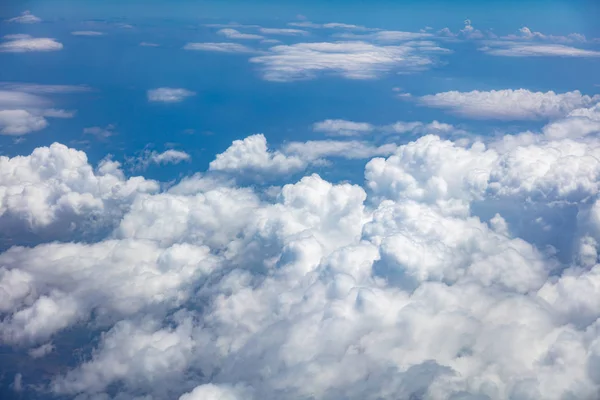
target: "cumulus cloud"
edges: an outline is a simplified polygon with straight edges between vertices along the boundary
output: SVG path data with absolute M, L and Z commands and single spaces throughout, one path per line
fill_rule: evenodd
M 349 24 L 343 23 L 338 23 L 334 22 L 330 23 L 319 24 L 308 21 L 303 21 L 299 22 L 291 22 L 286 25 L 297 27 L 306 28 L 314 28 L 337 29 L 356 30 L 360 31 L 373 30 L 377 29 L 368 28 L 360 25 Z
M 26 38 L 14 38 L 0 43 L 0 52 L 10 52 L 14 53 L 31 52 L 44 52 L 61 50 L 63 47 L 62 43 L 58 42 L 54 39 L 50 38 L 36 38 L 28 37 Z
M 463 117 L 479 119 L 522 120 L 532 120 L 549 119 L 561 117 L 576 109 L 590 106 L 600 101 L 600 95 L 591 96 L 583 95 L 578 91 L 562 93 L 548 92 L 534 92 L 524 89 L 508 90 L 477 91 L 465 92 L 452 91 L 423 96 L 418 99 L 419 103 L 425 106 L 444 109 L 450 112 Z
M 599 308 L 600 178 L 600 138 L 587 128 L 600 121 L 599 106 L 576 109 L 537 132 L 490 138 L 466 146 L 431 134 L 421 137 L 367 162 L 364 186 L 327 181 L 315 174 L 264 192 L 260 186 L 238 187 L 212 170 L 159 189 L 157 182 L 125 177 L 114 162 L 106 161 L 94 169 L 83 153 L 57 144 L 36 149 L 30 156 L 0 157 L 0 211 L 17 222 L 9 229 L 3 219 L 0 228 L 13 234 L 29 224 L 39 232 L 52 232 L 33 245 L 15 246 L 0 253 L 0 343 L 28 351 L 20 361 L 22 380 L 49 397 L 92 399 L 332 399 L 515 399 L 595 398 L 600 389 L 597 368 L 600 352 Z M 257 135 L 238 142 L 214 161 L 218 168 L 284 168 L 289 147 L 299 149 L 298 158 L 332 143 L 285 146 L 269 151 L 265 138 Z M 26 363 L 43 363 L 44 357 L 32 359 L 29 355 L 49 351 L 58 363 L 38 383 Z M 58 355 L 71 355 L 69 344 L 75 327 L 93 339 L 81 357 L 62 359 Z M 83 232 L 102 220 L 110 229 L 91 238 L 74 235 L 59 236 L 68 226 Z M 82 224 L 93 215 L 95 224 Z M 23 384 L 24 397 L 31 386 Z
M 411 42 L 398 46 L 380 46 L 363 42 L 338 42 L 334 43 L 322 42 L 320 43 L 301 43 L 290 45 L 281 45 L 272 47 L 267 54 L 251 58 L 251 62 L 259 64 L 263 67 L 265 79 L 273 81 L 285 81 L 314 78 L 318 73 L 334 73 L 350 79 L 370 79 L 375 78 L 381 74 L 394 70 L 402 72 L 413 72 L 426 69 L 434 64 L 433 54 L 447 52 L 430 42 Z
M 232 39 L 253 40 L 260 39 L 264 39 L 264 36 L 253 34 L 243 33 L 237 30 L 230 28 L 223 28 L 225 29 L 220 29 L 217 33 L 228 38 Z
M 28 24 L 38 23 L 42 21 L 41 18 L 38 17 L 34 15 L 29 11 L 24 11 L 21 15 L 7 20 L 9 22 Z
M 213 52 L 234 53 L 251 53 L 256 51 L 243 45 L 236 43 L 189 43 L 184 46 L 184 50 L 209 51 Z
M 104 34 L 103 32 L 95 31 L 74 31 L 70 33 L 75 36 L 103 36 Z
M 148 90 L 147 95 L 148 101 L 152 102 L 175 103 L 180 102 L 184 100 L 188 97 L 194 96 L 195 92 L 186 89 L 180 88 L 173 88 L 164 87 L 155 89 Z
M 210 170 L 223 172 L 246 179 L 250 177 L 256 180 L 262 180 L 270 178 L 283 176 L 304 170 L 311 164 L 324 164 L 328 158 L 364 159 L 379 155 L 389 155 L 396 149 L 396 144 L 388 144 L 377 146 L 361 141 L 351 141 L 319 140 L 303 142 L 291 142 L 284 145 L 278 150 L 269 149 L 264 135 L 256 134 L 241 140 L 235 140 L 225 152 L 217 155 L 215 160 L 210 163 Z

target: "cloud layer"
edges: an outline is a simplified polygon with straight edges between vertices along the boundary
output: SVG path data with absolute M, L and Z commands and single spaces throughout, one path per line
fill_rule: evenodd
M 365 167 L 365 184 L 331 183 L 314 174 L 276 188 L 238 187 L 220 173 L 252 167 L 254 175 L 289 169 L 293 163 L 334 153 L 328 142 L 282 145 L 280 150 L 268 150 L 264 136 L 258 135 L 237 141 L 211 164 L 211 171 L 189 177 L 167 188 L 141 177 L 126 178 L 118 164 L 107 159 L 94 168 L 84 154 L 59 144 L 39 148 L 27 156 L 0 159 L 0 225 L 13 241 L 0 255 L 0 342 L 28 354 L 35 365 L 44 365 L 48 357 L 66 357 L 74 351 L 70 330 L 79 327 L 94 339 L 93 349 L 55 370 L 49 379 L 40 382 L 24 368 L 18 376 L 21 389 L 41 391 L 53 396 L 92 399 L 280 399 L 284 398 L 355 399 L 406 398 L 441 399 L 516 399 L 594 398 L 600 388 L 597 372 L 600 358 L 599 313 L 600 163 L 600 106 L 578 109 L 544 127 L 539 133 L 522 133 L 464 145 L 430 134 L 388 151 L 388 158 L 373 158 Z M 338 153 L 350 157 L 351 149 L 346 147 Z M 374 155 L 355 150 L 362 158 Z

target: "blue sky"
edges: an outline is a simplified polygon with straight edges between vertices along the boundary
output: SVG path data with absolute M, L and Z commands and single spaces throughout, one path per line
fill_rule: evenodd
M 142 400 L 417 399 L 589 399 L 600 393 L 600 198 L 600 2 L 590 0 L 322 1 L 9 0 L 0 6 L 0 353 L 10 362 L 0 364 L 0 399 Z

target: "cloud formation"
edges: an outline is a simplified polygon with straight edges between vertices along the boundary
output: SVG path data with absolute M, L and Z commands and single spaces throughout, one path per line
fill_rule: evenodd
M 31 362 L 39 365 L 49 356 L 70 354 L 68 331 L 77 325 L 96 340 L 84 357 L 68 361 L 43 382 L 21 370 L 21 390 L 71 398 L 132 400 L 137 399 L 378 399 L 382 398 L 503 399 L 594 398 L 600 388 L 596 370 L 599 355 L 598 258 L 599 242 L 600 140 L 596 134 L 581 135 L 581 127 L 600 122 L 600 106 L 580 108 L 545 126 L 540 132 L 504 136 L 464 145 L 429 134 L 398 147 L 386 158 L 374 158 L 365 166 L 365 186 L 329 182 L 314 173 L 278 188 L 239 187 L 211 171 L 195 175 L 160 190 L 157 183 L 139 177 L 125 178 L 116 163 L 106 160 L 94 169 L 83 153 L 58 144 L 36 149 L 30 156 L 0 157 L 0 227 L 14 232 L 46 234 L 34 245 L 14 246 L 0 254 L 0 341 L 37 355 Z M 258 135 L 236 143 L 213 162 L 220 168 L 262 165 L 280 169 L 287 150 L 269 151 L 264 138 Z M 100 223 L 108 229 L 90 236 Z
M 103 32 L 95 31 L 74 31 L 70 33 L 75 36 L 103 36 L 104 34 Z
M 63 46 L 62 43 L 58 42 L 54 39 L 50 38 L 40 38 L 25 37 L 21 38 L 14 38 L 0 43 L 0 52 L 20 53 L 27 52 L 45 52 L 62 50 Z
M 559 118 L 578 108 L 587 107 L 600 102 L 600 95 L 591 96 L 583 95 L 578 91 L 567 92 L 562 94 L 551 91 L 547 92 L 533 92 L 525 89 L 507 90 L 478 91 L 464 92 L 452 91 L 423 96 L 418 99 L 419 104 L 431 107 L 444 109 L 454 114 L 464 117 L 478 119 L 521 120 L 538 120 Z
M 5 135 L 21 135 L 41 130 L 48 126 L 48 122 L 46 118 L 72 118 L 75 112 L 51 108 L 52 101 L 33 93 L 54 93 L 58 94 L 71 92 L 73 89 L 63 86 L 54 86 L 23 84 L 14 84 L 4 83 L 0 85 L 0 134 Z
M 162 87 L 160 88 L 148 90 L 147 95 L 148 101 L 152 102 L 175 103 L 181 102 L 187 98 L 195 95 L 195 92 L 186 89 L 180 88 L 174 88 Z
M 34 15 L 29 11 L 24 11 L 21 15 L 7 20 L 9 22 L 25 24 L 29 24 L 38 23 L 42 21 L 41 18 L 38 17 Z
M 431 67 L 434 63 L 433 55 L 437 53 L 443 53 L 447 51 L 430 42 L 410 42 L 397 46 L 380 46 L 363 42 L 322 42 L 320 43 L 301 43 L 290 45 L 281 45 L 272 47 L 267 54 L 251 58 L 251 62 L 261 65 L 263 69 L 264 79 L 272 81 L 286 81 L 315 78 L 319 73 L 334 73 L 350 79 L 373 79 L 384 73 L 394 70 L 405 72 L 417 72 Z
M 184 50 L 209 51 L 213 52 L 234 53 L 252 53 L 256 51 L 243 45 L 236 43 L 189 43 L 184 46 Z
M 526 43 L 514 41 L 491 41 L 483 43 L 486 44 L 478 49 L 487 54 L 495 56 L 516 57 L 570 57 L 579 58 L 600 57 L 600 51 L 585 49 L 559 44 Z
M 217 33 L 230 39 L 254 40 L 262 39 L 264 39 L 264 36 L 253 34 L 243 33 L 237 30 L 230 28 L 223 28 L 225 29 L 220 29 Z

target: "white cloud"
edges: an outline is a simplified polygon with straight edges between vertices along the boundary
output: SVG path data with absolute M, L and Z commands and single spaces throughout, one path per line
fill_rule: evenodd
M 467 19 L 464 22 L 464 28 L 458 31 L 458 33 L 454 33 L 447 27 L 440 30 L 438 33 L 439 36 L 450 38 L 455 38 L 476 40 L 485 38 L 486 35 L 481 31 L 473 27 L 471 20 Z M 489 32 L 487 36 L 490 36 Z
M 480 48 L 479 50 L 491 55 L 497 56 L 516 57 L 550 57 L 554 56 L 563 57 L 600 57 L 600 51 L 583 49 L 559 44 L 542 44 L 526 43 L 510 41 L 489 41 L 485 46 Z
M 20 16 L 9 19 L 6 21 L 10 22 L 26 24 L 38 23 L 42 21 L 41 18 L 38 17 L 34 15 L 29 11 L 24 11 Z
M 58 42 L 54 39 L 48 38 L 21 38 L 19 39 L 13 39 L 0 43 L 0 52 L 10 52 L 19 53 L 23 52 L 52 51 L 62 50 L 63 44 Z
M 115 125 L 110 124 L 105 127 L 95 126 L 83 128 L 83 133 L 95 136 L 99 139 L 106 139 L 116 134 L 115 129 Z
M 149 158 L 149 162 L 157 164 L 177 164 L 184 161 L 188 161 L 192 158 L 186 152 L 170 149 L 161 153 L 155 152 L 151 152 Z
M 600 181 L 600 139 L 595 135 L 582 135 L 582 121 L 598 121 L 599 107 L 578 109 L 547 125 L 542 131 L 487 139 L 467 146 L 431 134 L 400 146 L 388 158 L 374 158 L 365 167 L 365 187 L 345 183 L 333 184 L 314 174 L 264 193 L 260 187 L 238 187 L 211 171 L 187 178 L 159 192 L 157 182 L 125 177 L 116 164 L 106 160 L 97 170 L 88 164 L 85 154 L 57 144 L 35 150 L 32 155 L 0 159 L 0 229 L 14 237 L 27 226 L 34 227 L 42 242 L 0 252 L 0 344 L 22 348 L 23 398 L 29 394 L 27 371 L 45 360 L 29 358 L 26 353 L 53 344 L 51 379 L 34 386 L 37 394 L 84 399 L 297 399 L 301 398 L 336 399 L 427 398 L 438 399 L 594 399 L 600 388 L 597 367 L 600 354 L 599 305 Z M 254 136 L 238 142 L 220 166 L 277 165 L 277 153 L 290 158 L 285 147 L 269 152 L 264 137 Z M 93 339 L 80 357 L 64 359 L 74 326 Z M 71 229 L 96 229 L 99 222 L 114 228 L 94 237 L 66 234 Z M 325 148 L 335 141 L 291 146 L 299 148 Z M 414 129 L 414 122 L 396 129 Z
M 0 134 L 5 135 L 21 135 L 41 130 L 48 126 L 48 122 L 45 118 L 70 118 L 74 116 L 74 112 L 58 109 L 49 108 L 51 102 L 44 98 L 31 93 L 44 93 L 43 88 L 24 85 L 16 84 L 15 89 L 23 89 L 30 92 L 14 90 L 1 90 L 5 88 L 11 88 L 14 86 L 8 85 L 0 85 Z M 48 89 L 54 93 L 60 93 L 63 88 L 57 91 L 55 87 L 54 89 Z
M 153 102 L 175 103 L 180 102 L 184 100 L 188 97 L 194 96 L 195 92 L 190 91 L 186 89 L 180 88 L 175 88 L 161 87 L 163 88 L 152 89 L 147 92 L 148 101 Z
M 430 107 L 445 109 L 452 113 L 468 118 L 483 119 L 516 120 L 536 120 L 562 117 L 575 109 L 590 106 L 600 101 L 600 95 L 593 96 L 583 95 L 578 91 L 568 92 L 560 94 L 552 91 L 546 92 L 534 92 L 523 89 L 514 90 L 513 89 L 501 90 L 461 92 L 456 91 L 444 92 L 420 97 L 418 103 Z
M 446 50 L 431 45 L 431 43 L 410 42 L 399 46 L 382 46 L 361 42 L 343 42 L 331 43 L 324 42 L 320 43 L 301 43 L 290 45 L 280 45 L 271 48 L 268 54 L 255 57 L 249 61 L 262 65 L 264 70 L 264 78 L 273 81 L 285 81 L 314 78 L 317 73 L 332 72 L 351 79 L 371 79 L 389 71 L 396 70 L 403 72 L 413 72 L 426 69 L 434 63 L 432 55 Z
M 367 123 L 344 120 L 335 120 L 329 119 L 313 124 L 313 130 L 317 132 L 321 132 L 331 136 L 358 136 L 376 132 L 381 133 L 396 133 L 401 134 L 405 133 L 422 134 L 431 134 L 429 133 L 441 134 L 455 132 L 459 132 L 459 130 L 449 124 L 441 123 L 437 121 L 433 121 L 430 123 L 424 123 L 419 121 L 409 122 L 399 121 L 388 125 L 378 126 Z
M 210 170 L 239 174 L 249 175 L 253 174 L 278 175 L 288 174 L 299 171 L 307 167 L 307 161 L 295 156 L 288 156 L 278 151 L 269 151 L 267 147 L 267 141 L 263 134 L 257 134 L 248 137 L 242 140 L 235 140 L 229 148 L 224 152 L 217 155 L 215 160 L 210 163 Z
M 56 85 L 38 84 L 15 82 L 0 82 L 0 89 L 35 94 L 52 94 L 75 93 L 87 92 L 92 90 L 88 85 Z
M 519 30 L 517 35 L 508 35 L 502 38 L 504 39 L 513 40 L 537 40 L 554 42 L 559 43 L 586 42 L 586 39 L 584 35 L 577 33 L 572 33 L 565 36 L 549 35 L 544 34 L 540 32 L 533 31 L 527 27 L 523 27 Z
M 171 149 L 167 150 L 163 152 L 153 151 L 146 149 L 137 156 L 128 158 L 127 161 L 134 170 L 144 170 L 153 164 L 160 165 L 175 164 L 174 165 L 184 162 L 188 162 L 191 160 L 191 156 L 187 152 Z
M 330 119 L 319 122 L 313 124 L 313 130 L 317 132 L 323 132 L 329 135 L 336 136 L 355 136 L 371 132 L 374 128 L 371 124 L 337 119 Z
M 295 36 L 304 36 L 309 35 L 309 32 L 302 30 L 297 29 L 281 28 L 260 28 L 259 31 L 264 34 L 267 35 L 272 35 Z
M 140 46 L 145 47 L 160 47 L 160 45 L 156 43 L 148 42 L 140 42 Z
M 210 51 L 214 52 L 235 53 L 251 53 L 256 51 L 243 45 L 236 43 L 189 43 L 184 46 L 184 50 Z
M 363 40 L 373 40 L 383 42 L 394 42 L 415 40 L 426 39 L 432 37 L 433 35 L 429 33 L 408 32 L 400 31 L 377 31 L 377 32 L 366 34 L 341 33 L 334 35 L 335 37 L 339 37 L 344 39 Z
M 217 33 L 228 38 L 233 39 L 253 40 L 256 39 L 262 39 L 265 37 L 260 35 L 243 33 L 237 30 L 230 28 L 223 28 L 225 29 L 220 29 Z
M 75 36 L 103 36 L 104 34 L 103 32 L 95 31 L 74 31 L 70 33 Z
M 299 22 L 292 22 L 287 24 L 290 26 L 305 28 L 315 28 L 338 29 L 357 30 L 361 31 L 372 30 L 376 30 L 371 28 L 367 28 L 363 26 L 351 24 L 339 23 L 334 23 L 336 22 L 331 23 L 319 24 L 307 21 L 303 21 Z
M 24 110 L 0 110 L 0 134 L 5 135 L 20 135 L 36 131 L 38 131 L 47 127 L 48 123 L 43 116 L 32 114 L 31 112 Z

